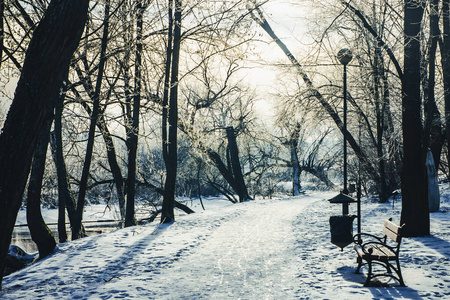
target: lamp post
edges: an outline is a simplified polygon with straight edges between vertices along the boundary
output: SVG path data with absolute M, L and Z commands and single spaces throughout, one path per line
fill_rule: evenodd
M 343 97 L 344 101 L 343 106 L 344 113 L 343 120 L 343 135 L 344 139 L 343 143 L 344 165 L 344 175 L 343 173 L 344 180 L 344 185 L 343 194 L 348 195 L 347 171 L 347 68 L 346 70 L 347 65 L 352 59 L 352 54 L 351 50 L 347 48 L 343 48 L 338 52 L 337 57 L 340 62 L 344 67 L 343 76 Z M 348 215 L 348 204 L 345 210 Z
M 342 249 L 353 242 L 353 220 L 357 217 L 353 215 L 349 215 L 349 203 L 358 202 L 348 195 L 347 178 L 347 103 L 347 82 L 346 66 L 352 59 L 352 53 L 349 49 L 345 48 L 338 51 L 337 58 L 344 67 L 343 85 L 344 95 L 344 104 L 343 129 L 344 145 L 344 189 L 336 196 L 328 200 L 331 203 L 342 203 L 342 216 L 337 215 L 331 216 L 329 222 L 330 222 L 331 242 Z M 358 207 L 358 216 L 360 215 L 359 206 Z
M 344 122 L 343 126 L 344 140 L 344 190 L 342 191 L 336 196 L 328 200 L 331 203 L 342 203 L 342 216 L 330 216 L 330 221 L 331 243 L 332 243 L 338 246 L 342 249 L 353 242 L 353 220 L 357 217 L 348 214 L 348 204 L 357 201 L 348 195 L 347 178 L 347 64 L 353 59 L 352 51 L 346 48 L 345 48 L 338 51 L 337 58 L 340 63 L 344 65 Z M 358 216 L 360 216 L 360 202 L 358 202 Z M 358 226 L 358 234 L 360 231 L 360 225 Z M 360 217 L 358 219 L 358 224 L 360 224 Z

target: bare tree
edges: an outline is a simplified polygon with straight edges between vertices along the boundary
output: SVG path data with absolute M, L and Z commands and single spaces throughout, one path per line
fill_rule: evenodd
M 62 243 L 67 241 L 67 236 L 65 216 L 66 208 L 68 214 L 71 228 L 75 227 L 76 217 L 76 201 L 71 187 L 64 157 L 63 148 L 62 123 L 64 103 L 65 93 L 60 95 L 59 102 L 58 100 L 55 107 L 54 130 L 52 133 L 50 142 L 52 151 L 52 154 L 56 169 L 58 185 L 58 234 L 59 242 Z M 83 226 L 82 231 L 84 232 Z
M 130 226 L 135 224 L 134 208 L 135 198 L 136 174 L 136 161 L 138 144 L 139 122 L 142 82 L 142 74 L 141 70 L 142 66 L 142 54 L 143 15 L 146 8 L 142 1 L 138 0 L 136 4 L 136 35 L 137 33 L 136 42 L 136 48 L 135 55 L 136 59 L 135 64 L 135 82 L 132 115 L 132 120 L 130 134 L 128 141 L 129 148 L 128 163 L 127 194 L 127 198 L 125 222 L 125 226 Z
M 329 115 L 335 123 L 339 130 L 343 133 L 344 129 L 343 123 L 335 109 L 330 104 L 320 91 L 316 88 L 306 72 L 304 70 L 302 66 L 299 62 L 289 50 L 285 44 L 277 36 L 264 16 L 263 12 L 258 5 L 256 5 L 249 9 L 251 16 L 261 27 L 275 42 L 285 54 L 305 83 L 310 97 L 317 99 L 322 107 Z M 361 162 L 365 170 L 372 178 L 376 182 L 380 181 L 379 175 L 366 153 L 360 146 L 351 133 L 347 131 L 346 133 L 348 142 Z
M 390 47 L 386 43 L 369 24 L 361 12 L 352 6 L 348 2 L 342 1 L 342 3 L 353 11 L 363 23 L 365 28 L 376 38 L 378 43 L 387 53 L 394 64 L 402 85 L 402 122 L 403 144 L 403 158 L 401 187 L 402 191 L 402 211 L 401 222 L 405 224 L 405 236 L 421 236 L 429 234 L 429 221 L 426 171 L 425 167 L 426 149 L 424 142 L 424 133 L 421 122 L 421 115 L 422 101 L 420 88 L 421 78 L 421 46 L 420 42 L 421 28 L 424 13 L 425 1 L 404 1 L 404 18 L 403 31 L 404 35 L 403 46 L 403 71 Z M 432 30 L 432 35 L 437 33 Z M 428 112 L 433 115 L 433 111 Z
M 250 125 L 252 122 L 251 111 L 253 100 L 251 92 L 235 83 L 233 77 L 240 69 L 238 65 L 239 57 L 223 54 L 210 59 L 206 58 L 202 60 L 201 64 L 196 71 L 190 74 L 194 78 L 187 78 L 188 82 L 183 90 L 184 99 L 183 116 L 180 121 L 182 131 L 187 135 L 198 152 L 200 157 L 207 156 L 203 158 L 213 165 L 219 172 L 233 192 L 231 192 L 222 184 L 213 181 L 214 176 L 210 176 L 209 184 L 213 186 L 220 192 L 225 195 L 233 202 L 240 202 L 252 199 L 248 192 L 243 173 L 244 164 L 240 152 L 238 139 L 249 138 Z M 239 200 L 234 199 L 233 191 L 238 196 Z M 214 66 L 213 62 L 217 63 L 223 67 Z
M 163 115 L 163 147 L 166 169 L 166 176 L 164 188 L 164 195 L 161 219 L 161 223 L 172 223 L 175 219 L 174 211 L 175 195 L 175 188 L 177 168 L 177 148 L 178 110 L 179 60 L 181 40 L 182 1 L 178 0 L 173 1 L 169 0 L 169 24 L 174 26 L 169 28 L 168 48 L 167 53 L 166 70 L 170 68 L 170 73 L 166 72 L 165 76 L 170 79 L 170 84 L 165 87 L 168 94 L 163 101 L 163 110 L 167 111 Z M 169 82 L 167 78 L 165 82 Z
M 106 0 L 105 5 L 102 42 L 101 52 L 96 84 L 93 98 L 94 98 L 92 113 L 90 117 L 91 121 L 89 129 L 89 134 L 85 159 L 83 167 L 82 176 L 80 181 L 76 215 L 77 219 L 72 230 L 72 240 L 78 239 L 82 236 L 81 233 L 82 222 L 85 200 L 87 184 L 92 157 L 92 154 L 94 145 L 95 133 L 100 107 L 100 99 L 101 85 L 103 77 L 103 73 L 106 60 L 106 51 L 108 38 L 110 6 L 109 5 L 109 0 Z
M 15 96 L 0 136 L 0 268 L 0 278 L 2 278 L 4 269 L 4 262 L 15 221 L 20 205 L 38 135 L 44 122 L 52 111 L 61 89 L 63 81 L 67 78 L 70 60 L 79 42 L 86 18 L 88 7 L 88 1 L 52 1 L 49 6 L 43 18 L 35 30 L 27 50 L 27 54 L 23 66 L 21 76 L 17 85 Z

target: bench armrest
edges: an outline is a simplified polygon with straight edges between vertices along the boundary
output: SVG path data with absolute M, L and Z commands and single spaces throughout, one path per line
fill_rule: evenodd
M 363 237 L 365 237 L 369 239 L 370 240 L 374 240 L 380 242 L 378 243 L 383 243 L 383 238 L 371 234 L 365 233 L 360 233 L 353 236 L 353 242 L 356 244 L 363 244 Z

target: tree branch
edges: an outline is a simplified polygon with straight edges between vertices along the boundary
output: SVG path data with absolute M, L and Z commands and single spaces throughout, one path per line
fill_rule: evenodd
M 393 63 L 400 79 L 401 81 L 403 78 L 403 71 L 391 48 L 389 47 L 377 33 L 368 22 L 367 20 L 360 10 L 359 10 L 354 7 L 348 2 L 342 0 L 341 3 L 348 8 L 360 19 L 363 24 L 363 25 L 376 40 L 379 46 L 384 49 Z

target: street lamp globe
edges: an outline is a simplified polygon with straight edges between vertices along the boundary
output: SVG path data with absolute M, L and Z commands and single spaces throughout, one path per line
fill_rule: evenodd
M 341 64 L 346 65 L 351 61 L 353 57 L 352 52 L 351 50 L 347 48 L 344 48 L 340 50 L 337 55 L 337 59 L 339 60 Z

